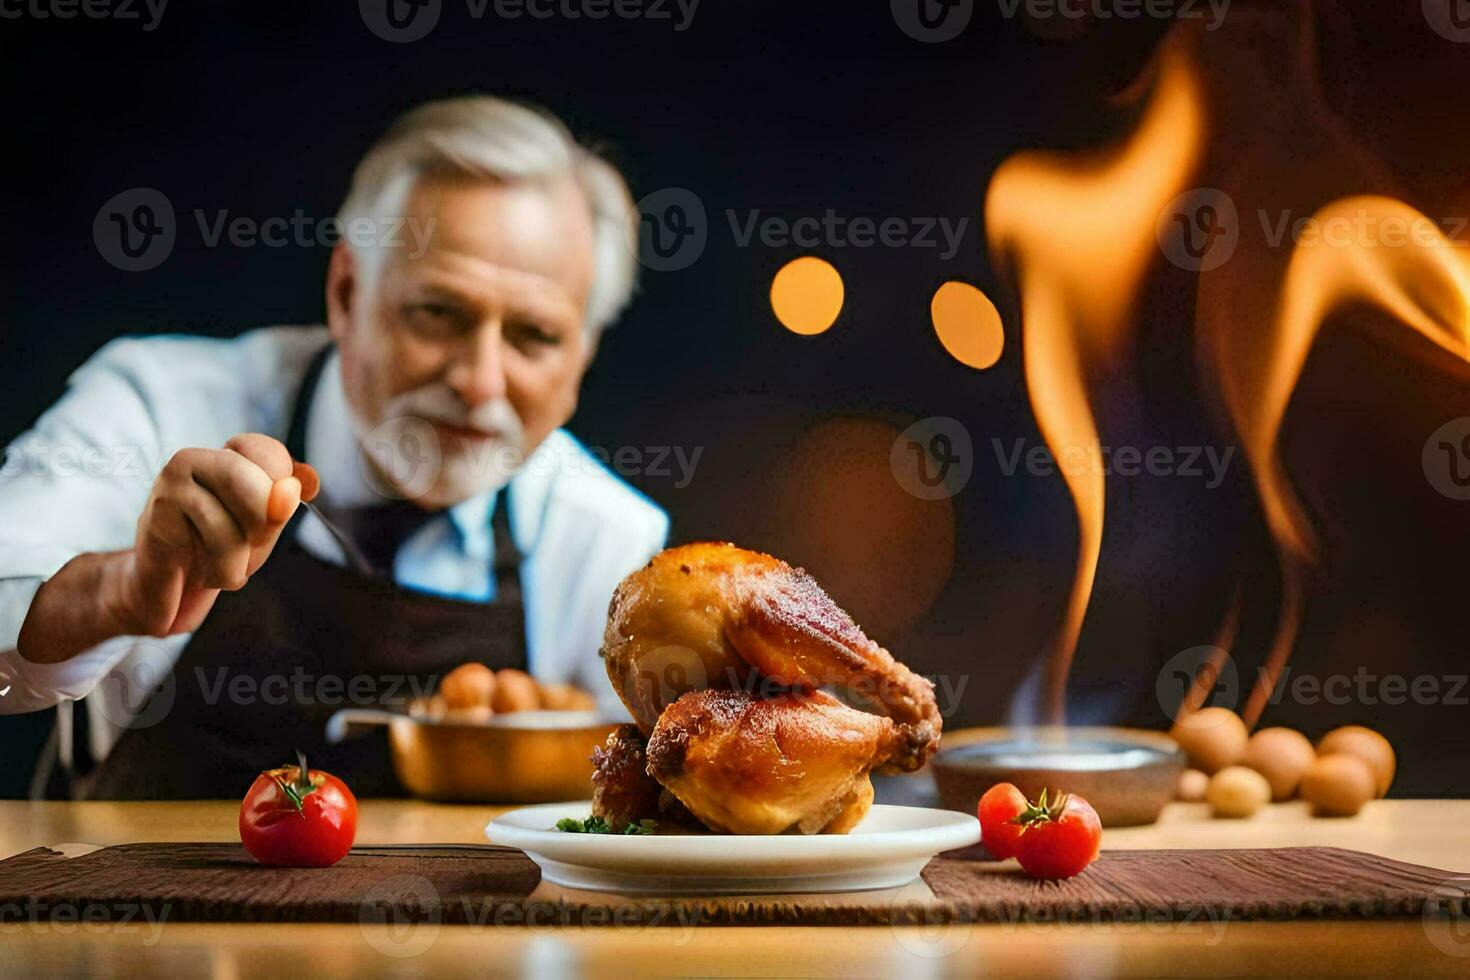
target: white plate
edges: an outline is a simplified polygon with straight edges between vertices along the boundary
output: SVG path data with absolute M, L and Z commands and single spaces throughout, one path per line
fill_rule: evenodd
M 913 880 L 934 854 L 978 843 L 981 829 L 975 816 L 946 810 L 876 804 L 854 831 L 845 835 L 796 835 L 762 836 L 670 833 L 638 836 L 565 833 L 553 829 L 560 818 L 585 819 L 591 812 L 591 801 L 549 804 L 516 809 L 493 819 L 485 829 L 490 842 L 522 849 L 539 865 L 546 880 L 568 887 L 626 893 L 696 894 L 843 891 L 899 887 Z

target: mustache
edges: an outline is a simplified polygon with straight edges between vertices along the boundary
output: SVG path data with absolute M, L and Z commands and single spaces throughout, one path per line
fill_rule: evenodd
M 406 392 L 389 400 L 386 414 L 390 417 L 415 417 L 431 422 L 438 421 L 454 427 L 469 429 L 496 436 L 518 443 L 523 434 L 523 425 L 518 414 L 507 399 L 498 398 L 470 407 L 446 384 L 436 383 Z

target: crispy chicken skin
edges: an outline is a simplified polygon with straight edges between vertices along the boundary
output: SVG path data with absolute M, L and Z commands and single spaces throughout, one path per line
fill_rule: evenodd
M 645 742 L 642 735 L 634 725 L 620 725 L 610 733 L 603 746 L 593 750 L 593 814 L 604 818 L 615 831 L 622 831 L 629 823 L 656 818 L 662 786 L 646 774 Z
M 913 673 L 871 640 L 807 573 L 769 555 L 719 543 L 697 543 L 665 550 L 622 582 L 612 598 L 602 652 L 611 681 L 644 734 L 651 733 L 666 708 L 691 690 L 753 690 L 752 678 L 804 691 L 829 686 L 841 688 L 850 700 L 893 719 L 899 736 L 892 756 L 880 764 L 885 771 L 914 771 L 936 750 L 942 725 L 931 682 Z
M 622 832 L 630 823 L 652 818 L 662 824 L 668 823 L 698 826 L 698 822 L 688 812 L 665 788 L 647 773 L 645 740 L 635 725 L 620 725 L 609 735 L 604 745 L 593 751 L 593 813 L 607 821 L 614 831 Z
M 766 698 L 739 691 L 704 690 L 685 694 L 662 714 L 647 745 L 648 772 L 678 798 L 702 823 L 714 830 L 744 834 L 846 832 L 864 816 L 873 797 L 869 771 L 892 755 L 898 738 L 892 720 L 852 709 L 824 692 L 790 692 Z

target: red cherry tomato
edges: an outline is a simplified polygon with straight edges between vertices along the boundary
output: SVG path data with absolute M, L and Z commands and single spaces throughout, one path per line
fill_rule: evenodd
M 299 757 L 300 764 L 262 772 L 253 783 L 241 806 L 239 825 L 241 840 L 247 851 L 262 864 L 287 867 L 329 867 L 348 853 L 354 841 L 359 807 L 353 794 L 342 781 L 327 773 L 307 768 L 304 757 Z
M 1102 829 L 1098 814 L 1085 799 L 1075 795 L 1062 795 L 1051 804 L 1047 803 L 1047 795 L 1044 790 L 1039 799 L 1018 820 L 1023 828 L 1018 845 L 1017 857 L 1023 869 L 1033 877 L 1047 879 L 1069 878 L 1079 873 L 1096 860 L 1099 854 Z
M 1028 809 L 1028 802 L 1019 789 L 1011 783 L 1000 783 L 990 788 L 979 800 L 977 815 L 982 829 L 981 842 L 989 853 L 998 860 L 1004 860 L 1016 855 L 1022 828 L 1014 821 Z

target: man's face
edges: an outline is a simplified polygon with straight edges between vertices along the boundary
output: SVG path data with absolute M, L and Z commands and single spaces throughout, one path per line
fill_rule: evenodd
M 361 258 L 343 245 L 334 253 L 328 279 L 329 325 L 341 352 L 344 384 L 365 451 L 390 489 L 435 510 L 502 486 L 519 464 L 572 415 L 591 351 L 584 327 L 586 301 L 593 274 L 593 227 L 588 203 L 570 177 L 546 182 L 501 183 L 457 177 L 422 179 L 408 197 L 400 246 L 376 249 L 377 271 L 365 269 Z

